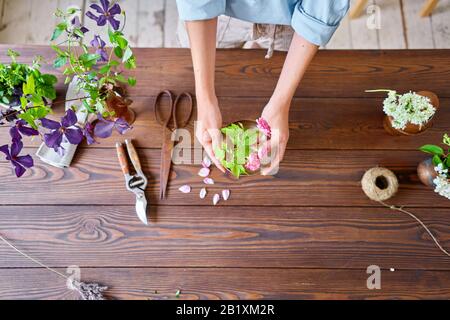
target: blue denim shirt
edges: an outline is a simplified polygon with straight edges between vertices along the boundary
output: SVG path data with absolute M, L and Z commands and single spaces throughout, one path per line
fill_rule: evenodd
M 291 25 L 296 32 L 310 42 L 317 45 L 326 45 L 339 25 L 339 23 L 348 11 L 349 5 L 349 0 L 177 0 L 177 3 L 180 19 L 187 21 L 211 19 L 220 15 L 225 15 L 256 23 L 278 24 L 283 25 Z

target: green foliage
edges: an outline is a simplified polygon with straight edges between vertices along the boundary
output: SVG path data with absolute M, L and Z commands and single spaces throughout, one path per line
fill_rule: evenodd
M 215 155 L 222 165 L 231 172 L 234 176 L 238 178 L 242 175 L 247 173 L 244 165 L 247 161 L 249 156 L 252 151 L 252 147 L 257 143 L 258 133 L 257 129 L 245 129 L 241 123 L 234 123 L 221 129 L 221 131 L 225 137 L 225 140 L 220 147 L 216 147 L 214 151 Z
M 17 62 L 17 58 L 20 54 L 12 50 L 8 50 L 8 56 L 10 56 L 12 61 L 10 64 L 0 64 L 0 101 L 5 104 L 13 106 L 18 111 L 18 117 L 23 119 L 34 128 L 36 128 L 35 121 L 47 115 L 50 111 L 44 99 L 54 100 L 56 97 L 56 92 L 54 86 L 58 79 L 53 75 L 40 73 L 40 57 L 35 58 L 31 66 Z
M 450 149 L 447 150 L 447 152 L 442 148 L 440 146 L 427 144 L 419 148 L 419 150 L 432 155 L 432 162 L 434 166 L 436 166 L 440 164 L 442 164 L 443 169 L 449 169 L 450 167 Z M 448 134 L 444 134 L 443 138 L 442 143 L 447 146 L 450 146 L 450 138 Z

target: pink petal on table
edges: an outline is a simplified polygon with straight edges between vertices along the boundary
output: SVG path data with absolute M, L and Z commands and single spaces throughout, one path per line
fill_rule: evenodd
M 226 189 L 224 190 L 222 190 L 222 197 L 225 201 L 228 200 L 228 199 L 230 195 L 230 190 Z
M 203 160 L 202 162 L 202 166 L 205 168 L 209 168 L 211 165 L 211 159 L 210 161 L 209 157 L 206 156 Z
M 201 199 L 204 199 L 206 197 L 207 193 L 207 192 L 206 188 L 202 188 L 200 191 L 199 195 Z
M 210 185 L 214 184 L 214 180 L 210 178 L 205 178 L 203 181 L 204 183 Z
M 205 178 L 206 177 L 209 175 L 210 171 L 210 169 L 205 167 L 203 167 L 203 168 L 199 170 L 198 175 Z
M 220 195 L 219 194 L 215 194 L 213 197 L 213 204 L 215 205 L 219 202 L 220 198 Z
M 180 191 L 183 193 L 189 193 L 191 191 L 191 187 L 188 185 L 184 185 L 180 187 L 179 190 Z

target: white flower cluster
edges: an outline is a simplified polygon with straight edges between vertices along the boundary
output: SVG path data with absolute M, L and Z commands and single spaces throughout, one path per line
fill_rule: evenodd
M 418 125 L 422 125 L 428 122 L 433 116 L 436 110 L 428 97 L 422 96 L 414 92 L 406 93 L 402 95 L 397 95 L 396 91 L 388 91 L 388 96 L 383 103 L 383 109 L 385 113 L 393 118 L 393 127 L 401 130 L 405 128 L 408 122 Z
M 448 175 L 448 169 L 444 169 L 442 164 L 438 164 L 435 168 L 435 172 L 436 171 L 438 175 L 437 176 L 433 181 L 435 185 L 435 192 L 442 196 L 446 197 L 446 198 L 450 199 L 450 181 L 447 175 Z

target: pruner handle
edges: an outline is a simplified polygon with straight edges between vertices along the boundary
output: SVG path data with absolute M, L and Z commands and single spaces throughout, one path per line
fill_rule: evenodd
M 131 141 L 131 140 L 126 139 L 125 141 L 126 147 L 127 145 L 128 154 L 133 165 L 137 173 L 141 173 L 142 171 L 142 170 L 139 158 L 136 150 L 134 146 Z
M 118 142 L 117 141 L 116 146 L 117 154 L 121 168 L 122 171 L 124 175 L 129 175 L 130 171 L 129 172 L 129 167 L 127 157 L 122 143 Z

